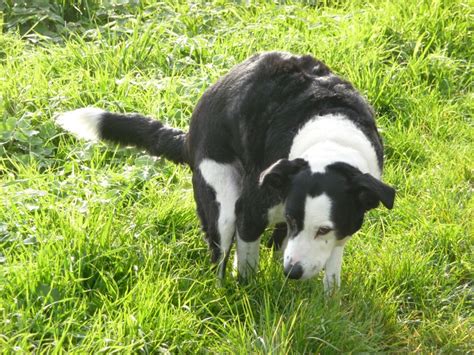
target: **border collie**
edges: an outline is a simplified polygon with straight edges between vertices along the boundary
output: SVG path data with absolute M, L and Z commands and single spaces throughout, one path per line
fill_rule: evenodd
M 164 157 L 176 163 L 190 165 L 197 210 L 210 251 L 212 262 L 218 265 L 218 278 L 223 279 L 232 244 L 236 239 L 236 266 L 239 276 L 245 278 L 258 267 L 260 236 L 268 226 L 275 226 L 272 238 L 273 246 L 283 249 L 284 274 L 290 279 L 307 279 L 325 269 L 324 286 L 327 291 L 339 286 L 344 245 L 353 234 L 361 228 L 365 212 L 378 206 L 380 202 L 389 209 L 393 207 L 395 190 L 380 180 L 383 163 L 383 144 L 376 127 L 373 110 L 351 84 L 335 75 L 325 64 L 309 55 L 300 56 L 281 52 L 270 52 L 255 55 L 235 67 L 202 95 L 192 115 L 188 133 L 168 127 L 156 120 L 137 114 L 113 113 L 94 108 L 84 108 L 62 114 L 56 119 L 63 128 L 89 140 L 101 139 L 144 149 L 151 155 Z

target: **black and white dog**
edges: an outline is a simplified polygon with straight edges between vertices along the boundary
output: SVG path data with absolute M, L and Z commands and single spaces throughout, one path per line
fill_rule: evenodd
M 204 93 L 193 113 L 188 133 L 165 126 L 158 121 L 135 114 L 129 115 L 113 113 L 93 108 L 83 108 L 60 115 L 57 121 L 62 127 L 83 138 L 94 140 L 101 139 L 145 149 L 152 155 L 164 157 L 174 162 L 188 164 L 194 173 L 192 179 L 197 210 L 211 253 L 211 261 L 218 264 L 218 277 L 223 278 L 233 242 L 237 241 L 236 262 L 239 275 L 245 278 L 258 266 L 260 237 L 267 226 L 276 225 L 272 239 L 275 246 L 284 248 L 284 274 L 293 279 L 308 279 L 325 268 L 324 286 L 327 291 L 339 285 L 344 244 L 361 227 L 365 212 L 378 206 L 380 202 L 389 209 L 393 207 L 396 190 L 380 181 L 383 162 L 383 145 L 376 128 L 373 110 L 351 84 L 334 75 L 326 65 L 309 55 L 300 56 L 279 52 L 270 52 L 256 55 L 235 67 Z

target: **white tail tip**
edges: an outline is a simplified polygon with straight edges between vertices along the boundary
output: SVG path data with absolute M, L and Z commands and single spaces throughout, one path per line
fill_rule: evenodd
M 88 107 L 67 112 L 59 115 L 56 119 L 56 123 L 66 130 L 74 134 L 80 138 L 95 141 L 100 140 L 100 125 L 101 115 L 106 111 L 92 107 Z

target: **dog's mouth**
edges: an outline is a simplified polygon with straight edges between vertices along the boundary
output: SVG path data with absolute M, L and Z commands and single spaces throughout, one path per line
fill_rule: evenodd
M 302 263 L 298 262 L 293 264 L 289 263 L 284 263 L 283 273 L 287 278 L 295 280 L 305 280 L 310 279 L 320 273 L 324 268 L 319 265 L 313 265 L 309 267 L 305 267 Z

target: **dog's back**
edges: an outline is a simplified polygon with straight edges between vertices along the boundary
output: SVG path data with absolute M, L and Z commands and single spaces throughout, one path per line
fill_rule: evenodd
M 237 66 L 206 91 L 197 105 L 191 122 L 188 146 L 190 156 L 196 166 L 205 157 L 218 161 L 227 162 L 238 160 L 245 166 L 254 166 L 262 169 L 281 158 L 288 157 L 293 139 L 300 128 L 313 117 L 331 114 L 342 114 L 352 121 L 367 136 L 376 151 L 378 162 L 381 168 L 383 151 L 381 140 L 377 132 L 372 108 L 350 83 L 333 74 L 325 64 L 308 55 L 298 56 L 280 52 L 271 52 L 256 55 Z

